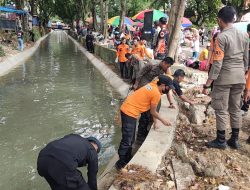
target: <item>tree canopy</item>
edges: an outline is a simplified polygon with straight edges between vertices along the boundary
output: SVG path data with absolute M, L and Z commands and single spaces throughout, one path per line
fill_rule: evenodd
M 3 5 L 7 3 L 14 2 L 19 10 L 24 6 L 25 1 L 30 3 L 32 11 L 39 16 L 43 23 L 46 23 L 50 17 L 55 15 L 59 16 L 62 20 L 66 22 L 71 23 L 75 20 L 84 20 L 88 17 L 92 17 L 94 15 L 107 15 L 100 12 L 105 10 L 103 8 L 106 0 L 39 0 L 0 0 L 0 3 Z M 216 16 L 219 9 L 224 5 L 230 5 L 235 7 L 237 11 L 238 15 L 238 20 L 240 20 L 243 15 L 250 11 L 250 7 L 246 4 L 246 0 L 187 0 L 185 7 L 185 12 L 184 16 L 190 18 L 194 25 L 200 26 L 204 24 L 215 24 L 216 20 Z M 171 6 L 171 0 L 126 0 L 126 6 L 125 15 L 131 17 L 138 13 L 140 11 L 151 8 L 152 9 L 159 9 L 165 11 L 169 14 Z M 121 9 L 121 0 L 108 0 L 108 17 L 119 16 Z

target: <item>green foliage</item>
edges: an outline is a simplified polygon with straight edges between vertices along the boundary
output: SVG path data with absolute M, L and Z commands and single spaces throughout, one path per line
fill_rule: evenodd
M 246 1 L 244 0 L 222 0 L 222 3 L 225 5 L 231 6 L 235 7 L 235 8 L 237 12 L 237 20 L 240 21 L 242 16 L 247 13 L 250 12 L 250 3 L 248 3 L 247 7 L 245 4 Z
M 5 53 L 1 45 L 0 48 L 0 57 L 6 56 L 5 55 Z
M 43 26 L 47 26 L 46 25 L 48 22 L 50 17 L 54 15 L 56 8 L 58 8 L 61 9 L 58 7 L 56 7 L 55 1 L 53 0 L 39 0 L 38 2 L 37 0 L 37 4 L 39 9 L 39 17 L 41 21 Z
M 185 16 L 192 19 L 194 25 L 200 26 L 204 24 L 205 23 L 212 24 L 216 23 L 217 12 L 221 6 L 221 0 L 187 0 L 187 8 L 186 8 L 184 16 Z
M 34 27 L 33 26 L 32 31 L 34 34 L 34 38 L 36 42 L 40 37 L 41 39 L 41 35 L 38 27 Z
M 139 12 L 148 8 L 150 8 L 150 6 L 152 2 L 153 1 L 147 0 L 136 0 L 138 1 L 133 0 L 129 0 L 127 4 L 127 15 L 132 17 L 133 16 Z

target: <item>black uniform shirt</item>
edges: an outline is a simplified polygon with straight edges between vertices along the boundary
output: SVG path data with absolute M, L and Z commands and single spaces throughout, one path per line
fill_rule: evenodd
M 97 153 L 95 149 L 88 140 L 84 138 L 79 135 L 74 134 L 71 134 L 59 139 L 51 142 L 39 153 L 39 157 L 48 156 L 50 156 L 63 163 L 71 170 L 75 170 L 78 167 L 86 166 L 88 163 L 88 184 L 91 190 L 96 190 L 97 188 L 97 182 L 96 177 L 98 170 L 98 158 Z
M 183 93 L 181 89 L 181 87 L 178 81 L 174 79 L 173 82 L 173 86 L 175 87 L 175 91 L 178 96 L 184 95 L 183 94 Z
M 173 80 L 173 86 L 175 87 L 175 91 L 174 89 L 175 93 L 179 96 L 182 96 L 183 94 L 182 89 L 181 91 L 181 87 L 178 81 L 174 79 Z M 165 93 L 169 93 L 170 90 L 169 90 Z

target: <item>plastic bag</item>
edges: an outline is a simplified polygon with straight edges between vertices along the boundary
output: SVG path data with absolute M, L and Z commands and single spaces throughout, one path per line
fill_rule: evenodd
M 115 62 L 116 63 L 118 63 L 118 57 L 116 57 Z

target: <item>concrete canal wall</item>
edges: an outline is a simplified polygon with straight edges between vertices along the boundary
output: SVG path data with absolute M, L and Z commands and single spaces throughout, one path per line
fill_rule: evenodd
M 0 77 L 7 74 L 12 70 L 17 67 L 17 66 L 26 62 L 28 58 L 30 58 L 35 52 L 39 47 L 41 42 L 48 37 L 49 34 L 48 34 L 44 36 L 34 43 L 33 47 L 32 47 L 11 57 L 7 57 L 7 59 L 0 63 Z
M 168 127 L 164 126 L 160 121 L 159 124 L 160 128 L 156 130 L 151 129 L 145 141 L 129 163 L 130 164 L 137 164 L 147 168 L 154 173 L 155 173 L 158 167 L 162 161 L 163 156 L 164 156 L 171 146 L 174 136 L 176 125 L 178 110 L 169 109 L 168 107 L 169 105 L 166 96 L 162 96 L 162 105 L 159 113 L 168 118 L 172 122 L 172 126 Z M 91 54 L 84 48 L 85 42 L 83 38 L 79 38 L 75 35 L 71 33 L 69 37 L 78 47 L 86 56 L 93 64 L 104 76 L 119 93 L 124 97 L 127 95 L 128 85 L 120 79 L 117 74 L 110 69 L 106 64 L 115 64 L 114 61 L 116 56 L 115 51 L 106 47 L 100 46 L 102 45 L 95 44 L 95 55 Z M 114 177 L 114 170 L 113 166 L 117 159 L 118 159 L 118 155 L 115 155 L 108 165 L 105 171 L 101 175 L 98 180 L 98 186 L 100 190 L 104 190 L 108 189 L 112 190 L 116 189 L 112 184 L 110 188 L 106 188 L 109 187 Z M 102 59 L 107 63 L 105 64 L 100 60 Z M 99 57 L 100 59 L 96 58 Z

